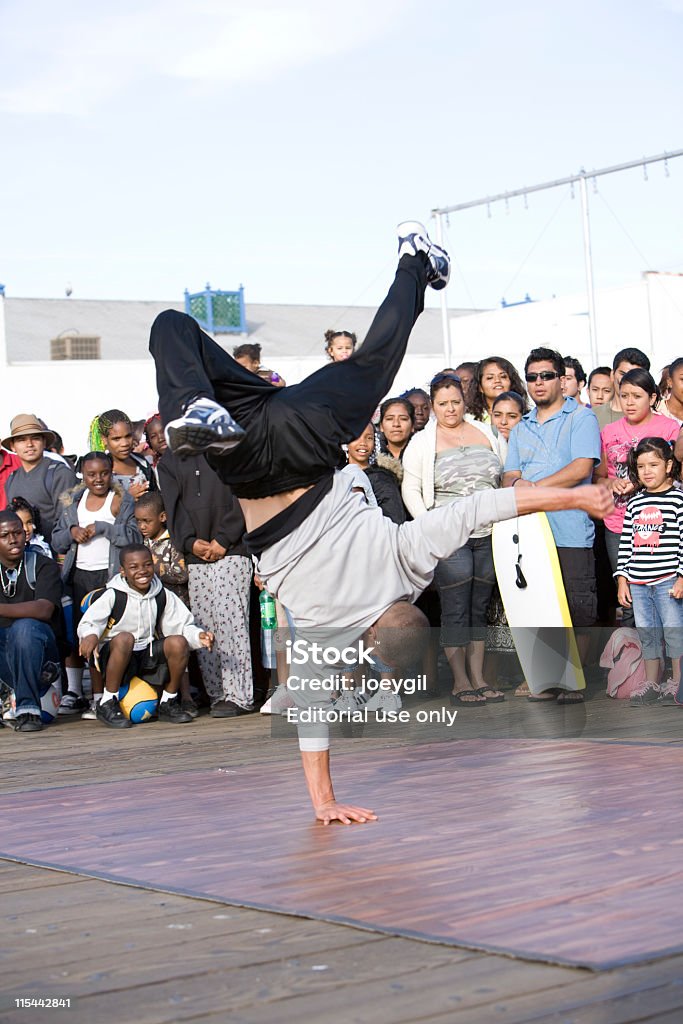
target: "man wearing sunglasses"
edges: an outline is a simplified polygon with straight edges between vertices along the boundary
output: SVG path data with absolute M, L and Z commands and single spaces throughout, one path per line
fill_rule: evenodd
M 574 488 L 591 482 L 593 470 L 600 460 L 600 429 L 594 413 L 579 404 L 575 398 L 563 396 L 562 379 L 565 373 L 565 364 L 558 352 L 539 347 L 531 352 L 525 363 L 525 377 L 530 397 L 536 405 L 511 432 L 503 482 L 504 487 L 513 487 L 518 491 L 532 486 Z M 584 510 L 571 509 L 547 514 L 557 548 L 572 624 L 579 629 L 593 625 L 597 614 L 597 600 L 593 544 L 595 532 L 593 521 Z M 589 636 L 579 632 L 577 639 L 582 660 L 586 653 Z M 561 694 L 561 703 L 578 702 L 584 699 L 580 693 Z

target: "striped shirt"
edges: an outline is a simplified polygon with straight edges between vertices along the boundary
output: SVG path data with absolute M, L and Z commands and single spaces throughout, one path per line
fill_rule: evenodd
M 629 582 L 644 584 L 657 582 L 677 574 L 683 576 L 683 491 L 673 487 L 660 493 L 639 492 L 628 502 L 621 537 L 615 576 L 624 576 Z

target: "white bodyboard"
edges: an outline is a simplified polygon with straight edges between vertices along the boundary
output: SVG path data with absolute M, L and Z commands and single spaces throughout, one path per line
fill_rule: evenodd
M 519 660 L 531 691 L 536 694 L 552 686 L 574 691 L 585 688 L 585 681 L 565 592 L 556 548 L 551 528 L 545 513 L 535 513 L 494 524 L 493 532 L 493 551 L 496 574 L 503 604 Z

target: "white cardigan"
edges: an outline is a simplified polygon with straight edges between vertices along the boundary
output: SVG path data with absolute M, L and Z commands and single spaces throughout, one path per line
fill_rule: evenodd
M 437 425 L 435 420 L 430 420 L 423 430 L 413 435 L 403 454 L 403 463 L 404 475 L 402 485 L 402 499 L 412 517 L 416 518 L 433 507 L 435 503 L 434 471 L 436 454 L 436 435 Z M 501 435 L 494 435 L 489 425 L 476 420 L 468 413 L 464 418 L 469 424 L 482 432 L 501 462 L 501 470 L 504 465 L 507 452 L 507 444 Z

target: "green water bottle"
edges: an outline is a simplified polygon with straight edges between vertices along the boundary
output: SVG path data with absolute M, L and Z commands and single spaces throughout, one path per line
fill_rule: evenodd
M 261 626 L 261 638 L 262 660 L 263 666 L 268 669 L 272 669 L 276 666 L 274 643 L 277 620 L 275 600 L 267 590 L 262 588 L 259 599 Z

